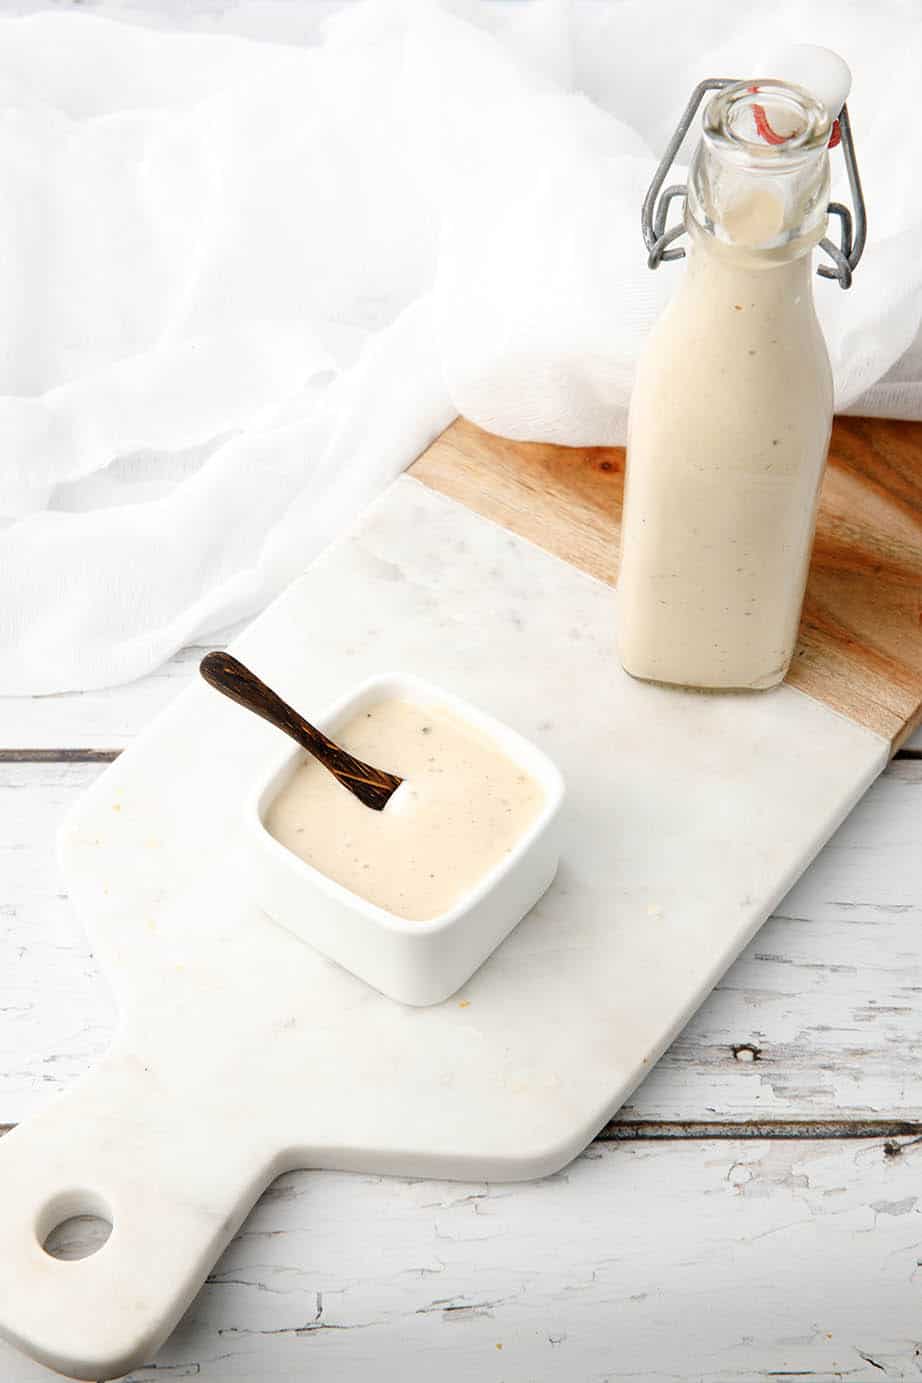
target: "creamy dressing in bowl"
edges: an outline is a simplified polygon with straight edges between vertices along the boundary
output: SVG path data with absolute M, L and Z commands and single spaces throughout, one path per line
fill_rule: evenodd
M 389 697 L 364 708 L 336 730 L 336 740 L 353 755 L 403 777 L 405 782 L 382 813 L 367 808 L 312 759 L 304 759 L 277 793 L 265 811 L 264 824 L 272 836 L 306 862 L 356 895 L 403 919 L 423 922 L 443 915 L 503 860 L 538 817 L 546 800 L 545 788 L 483 731 L 441 707 L 421 706 L 399 697 Z

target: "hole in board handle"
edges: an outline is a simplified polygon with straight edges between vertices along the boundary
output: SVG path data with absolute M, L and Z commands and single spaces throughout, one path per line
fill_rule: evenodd
M 68 1191 L 54 1196 L 40 1214 L 36 1227 L 38 1241 L 49 1256 L 60 1261 L 80 1261 L 97 1253 L 109 1239 L 112 1231 L 112 1214 L 105 1201 L 96 1193 L 81 1191 Z

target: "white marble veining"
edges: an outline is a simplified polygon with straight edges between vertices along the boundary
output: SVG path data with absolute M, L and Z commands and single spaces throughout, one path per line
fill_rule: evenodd
M 193 687 L 98 781 L 70 819 L 61 844 L 67 881 L 117 993 L 123 1020 L 110 1056 L 75 1089 L 0 1142 L 0 1323 L 5 1334 L 53 1366 L 86 1377 L 112 1376 L 148 1358 L 176 1320 L 262 1187 L 280 1170 L 302 1164 L 427 1175 L 504 1178 L 538 1176 L 568 1162 L 626 1097 L 886 761 L 884 742 L 789 688 L 762 695 L 702 696 L 636 684 L 621 673 L 613 656 L 613 591 L 404 478 L 234 645 L 282 695 L 309 710 L 382 666 L 403 668 L 453 687 L 534 739 L 561 765 L 569 785 L 561 870 L 554 888 L 455 1000 L 428 1010 L 408 1010 L 385 1000 L 272 924 L 246 902 L 246 881 L 234 866 L 240 792 L 276 732 Z M 52 1263 L 37 1246 L 35 1229 L 49 1200 L 64 1190 L 101 1196 L 116 1226 L 106 1247 L 79 1265 Z

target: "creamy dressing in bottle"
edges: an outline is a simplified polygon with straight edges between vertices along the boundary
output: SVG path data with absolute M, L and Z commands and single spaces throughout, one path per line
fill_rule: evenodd
M 782 681 L 794 651 L 832 417 L 833 391 L 827 351 L 813 306 L 811 249 L 825 232 L 830 119 L 822 106 L 801 89 L 763 83 L 757 98 L 743 85 L 726 90 L 711 102 L 691 177 L 686 212 L 689 234 L 688 269 L 678 293 L 651 333 L 641 360 L 631 403 L 621 563 L 618 584 L 620 654 L 627 671 L 641 678 L 704 688 L 766 688 Z M 757 102 L 768 111 L 772 130 L 784 142 L 764 144 L 752 113 Z

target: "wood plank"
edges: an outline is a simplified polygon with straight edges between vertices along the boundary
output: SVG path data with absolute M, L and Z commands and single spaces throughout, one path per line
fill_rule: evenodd
M 623 479 L 623 453 L 618 450 L 539 447 L 513 443 L 487 434 L 459 419 L 416 464 L 412 473 L 428 484 L 484 513 L 604 580 L 614 581 L 617 563 L 617 529 Z M 0 701 L 0 751 L 13 748 L 114 750 L 123 747 L 194 678 L 200 658 L 213 647 L 225 648 L 234 630 L 219 639 L 185 649 L 150 675 L 126 686 L 36 698 L 6 698 Z M 876 471 L 884 488 L 889 481 L 886 459 L 891 443 L 897 450 L 893 471 L 912 470 L 922 452 L 922 424 L 886 424 L 880 420 L 840 419 L 835 428 L 835 455 L 864 455 L 848 434 L 869 430 Z M 811 632 L 804 631 L 792 680 L 810 692 Z M 888 734 L 894 729 L 892 710 L 879 713 L 871 707 L 866 722 Z M 908 592 L 897 584 L 900 600 L 922 604 L 922 575 L 916 574 Z M 826 564 L 836 571 L 836 558 L 823 551 L 824 568 L 813 575 L 818 590 L 831 586 Z M 836 579 L 846 589 L 855 576 L 840 570 L 827 598 L 836 600 Z M 922 727 L 904 741 L 908 747 L 922 751 Z M 827 481 L 831 502 L 849 483 Z M 882 633 L 891 652 L 900 630 L 889 628 Z M 824 657 L 841 672 L 838 655 L 830 644 Z M 870 632 L 865 618 L 861 638 L 877 638 L 872 616 Z M 919 665 L 909 643 L 904 654 L 913 668 Z M 900 716 L 906 709 L 904 691 L 897 712 Z M 912 493 L 901 501 L 912 512 Z M 901 619 L 891 600 L 891 620 Z M 859 600 L 856 617 L 867 613 Z M 844 524 L 830 512 L 829 523 Z M 922 540 L 915 538 L 917 558 Z
M 223 643 L 184 648 L 162 667 L 136 683 L 89 692 L 30 698 L 24 697 L 0 699 L 0 758 L 10 760 L 19 752 L 24 760 L 43 755 L 47 761 L 94 756 L 102 761 L 112 758 L 197 677 L 198 662 L 212 648 L 224 648 Z M 922 752 L 922 726 L 906 740 L 900 752 Z
M 202 657 L 214 648 L 224 648 L 236 631 L 236 627 L 213 642 L 185 647 L 151 674 L 128 684 L 76 693 L 64 693 L 38 697 L 0 697 L 0 750 L 27 749 L 113 751 L 124 747 L 193 680 Z
M 860 1120 L 862 1125 L 922 1120 L 922 1071 L 918 1058 L 922 1025 L 922 857 L 918 841 L 922 804 L 922 760 L 897 760 L 890 765 L 626 1106 L 619 1118 L 627 1124 L 767 1121 L 775 1129 L 784 1122 Z M 59 883 L 52 855 L 56 822 L 104 765 L 69 763 L 0 764 L 0 872 L 5 883 L 0 915 L 0 1126 L 23 1120 L 102 1053 L 114 1021 L 113 1005 Z
M 922 423 L 901 423 L 883 419 L 836 418 L 800 635 L 788 682 L 883 736 L 897 749 L 922 720 Z M 607 582 L 616 577 L 624 461 L 623 449 L 581 449 L 510 441 L 489 434 L 458 418 L 412 466 L 413 476 Z
M 82 754 L 110 758 L 127 745 L 176 696 L 195 679 L 199 662 L 206 652 L 226 646 L 224 641 L 184 648 L 159 669 L 134 683 L 94 691 L 39 697 L 17 697 L 0 699 L 0 756 L 10 759 L 15 751 L 40 751 L 49 761 Z M 922 726 L 904 743 L 903 750 L 922 752 Z
M 194 1378 L 203 1383 L 259 1383 L 282 1378 L 364 1383 L 369 1379 L 438 1379 L 443 1383 L 531 1383 L 537 1379 L 723 1383 L 798 1376 L 817 1382 L 918 1377 L 922 1141 L 595 1144 L 562 1174 L 524 1186 L 465 1184 L 303 1172 L 285 1175 L 271 1187 L 217 1265 L 188 1313 L 156 1360 L 129 1376 L 128 1383 Z M 0 1344 L 0 1373 L 7 1383 L 44 1383 L 48 1372 Z

